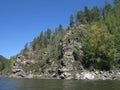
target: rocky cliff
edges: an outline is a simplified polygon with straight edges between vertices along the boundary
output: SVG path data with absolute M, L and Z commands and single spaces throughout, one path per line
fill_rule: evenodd
M 59 54 L 57 58 L 56 57 L 50 58 L 43 63 L 47 64 L 47 68 L 43 69 L 44 68 L 39 68 L 38 73 L 39 71 L 39 75 L 37 72 L 37 76 L 43 76 L 51 78 L 66 79 L 71 79 L 76 77 L 76 73 L 77 75 L 79 71 L 80 72 L 84 70 L 82 66 L 81 65 L 77 65 L 76 62 L 74 54 L 74 49 L 78 48 L 81 49 L 82 47 L 82 46 L 81 42 L 77 41 L 77 36 L 76 36 L 73 38 L 74 35 L 78 34 L 78 32 L 75 32 L 71 30 L 67 31 L 65 35 L 64 35 L 62 39 L 60 39 L 59 43 L 56 48 L 57 48 L 57 51 Z M 21 77 L 22 79 L 22 77 L 26 78 L 35 77 L 35 74 L 32 72 L 35 70 L 30 67 L 35 65 L 40 62 L 39 61 L 35 62 L 36 61 L 32 58 L 34 57 L 28 58 L 30 59 L 24 58 L 26 57 L 22 55 L 18 55 L 16 58 L 16 60 L 12 68 L 11 74 L 10 77 L 19 77 L 17 78 Z M 42 55 L 44 56 L 42 57 L 47 57 L 47 51 L 44 51 Z M 82 51 L 80 50 L 79 56 L 82 56 Z M 85 26 L 82 26 L 78 28 L 82 28 Z M 30 54 L 29 56 L 31 56 Z M 29 69 L 30 68 L 32 69 Z
M 35 54 L 35 52 L 30 52 L 33 54 L 28 54 L 29 58 L 27 58 L 23 55 L 18 55 L 16 58 L 16 60 L 12 68 L 11 74 L 10 77 L 21 78 L 43 78 L 60 79 L 88 79 L 93 80 L 104 79 L 102 80 L 111 79 L 120 79 L 120 72 L 119 70 L 113 71 L 89 71 L 84 69 L 80 61 L 83 55 L 82 46 L 82 38 L 81 31 L 85 29 L 85 26 L 83 25 L 81 25 L 73 29 L 75 30 L 70 30 L 66 32 L 62 39 L 60 39 L 59 43 L 56 47 L 57 50 L 58 51 L 56 52 L 60 54 L 56 57 L 51 57 L 47 58 L 44 62 L 43 61 L 41 66 L 41 63 L 42 59 L 49 56 L 48 55 L 47 48 L 42 52 L 41 56 L 39 56 L 38 60 L 34 59 L 35 55 L 36 55 L 37 58 L 38 54 Z

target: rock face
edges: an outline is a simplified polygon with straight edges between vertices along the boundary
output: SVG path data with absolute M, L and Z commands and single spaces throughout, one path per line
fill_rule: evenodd
M 63 50 L 61 50 L 63 54 L 61 55 L 63 55 L 61 59 L 60 60 L 61 63 L 60 64 L 58 68 L 58 72 L 56 73 L 57 75 L 56 76 L 61 79 L 74 79 L 75 77 L 76 72 L 78 72 L 77 68 L 74 66 L 75 62 L 75 59 L 73 54 L 74 50 L 73 48 L 76 46 L 78 46 L 80 49 L 82 47 L 80 42 L 76 42 L 74 39 L 70 39 L 68 38 L 72 36 L 70 35 L 74 33 L 71 31 L 69 31 L 64 37 L 62 41 L 59 46 L 63 48 L 60 48 Z
M 14 63 L 11 73 L 12 74 L 8 77 L 21 78 L 26 78 L 41 77 L 48 77 L 52 79 L 73 79 L 94 80 L 120 80 L 120 70 L 108 71 L 93 71 L 91 72 L 83 69 L 83 67 L 81 66 L 77 69 L 74 65 L 74 63 L 75 61 L 73 56 L 71 52 L 69 52 L 70 48 L 68 50 L 67 46 L 64 51 L 65 51 L 62 60 L 61 58 L 61 62 L 59 66 L 58 66 L 53 63 L 52 64 L 51 68 L 46 69 L 44 73 L 44 74 L 35 75 L 30 72 L 32 71 L 25 71 L 24 67 L 28 64 L 33 64 L 33 61 L 27 60 L 23 58 L 25 57 L 21 56 L 18 56 L 15 63 Z M 72 47 L 71 45 L 70 47 Z
M 12 69 L 10 77 L 21 78 L 29 78 L 30 74 L 29 72 L 31 71 L 26 72 L 24 68 L 27 64 L 29 64 L 34 63 L 32 61 L 28 60 L 25 59 L 24 56 L 20 55 L 22 56 L 18 56 L 12 68 Z

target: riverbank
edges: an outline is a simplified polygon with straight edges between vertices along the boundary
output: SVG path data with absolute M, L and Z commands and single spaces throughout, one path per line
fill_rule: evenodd
M 37 65 L 36 63 L 29 60 L 24 59 L 24 57 L 22 56 L 18 56 L 12 68 L 11 73 L 9 73 L 8 77 L 13 78 L 30 78 L 47 79 L 73 79 L 82 80 L 80 79 L 85 80 L 120 80 L 120 70 L 118 69 L 119 70 L 103 71 L 89 71 L 84 68 L 83 67 L 81 64 L 76 64 L 76 62 L 75 62 L 73 57 L 70 52 L 70 54 L 67 56 L 68 55 L 64 55 L 64 60 L 65 58 L 64 62 L 62 59 L 60 63 L 61 64 L 55 64 L 55 63 L 53 60 L 52 62 L 48 61 L 52 64 L 51 65 L 43 70 L 41 69 L 43 68 L 39 68 L 39 72 L 35 73 L 34 69 L 30 69 L 25 67 L 30 67 L 30 65 L 34 65 L 33 66 Z
M 88 71 L 83 72 L 80 74 L 78 74 L 77 79 L 82 79 L 95 80 L 120 80 L 120 71 L 118 70 L 114 70 L 112 71 L 96 71 L 92 72 Z
M 55 77 L 51 75 L 42 75 L 38 74 L 40 75 L 30 74 L 26 75 L 22 76 L 23 75 L 16 75 L 18 76 L 13 75 L 13 74 L 8 76 L 8 77 L 13 78 L 30 78 L 45 79 L 64 79 L 68 80 L 72 79 L 81 80 L 120 80 L 120 70 L 105 71 L 91 71 L 91 72 L 86 70 L 84 71 L 83 72 L 74 74 L 74 76 L 72 75 L 70 75 L 66 78 L 65 79 L 67 72 L 62 75 L 61 77 L 57 76 Z

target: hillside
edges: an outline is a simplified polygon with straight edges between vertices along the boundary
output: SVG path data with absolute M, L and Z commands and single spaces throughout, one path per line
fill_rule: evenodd
M 0 75 L 1 73 L 5 68 L 6 66 L 7 59 L 1 55 L 0 56 Z
M 120 31 L 120 9 L 119 11 L 120 5 L 120 1 L 118 0 L 114 0 L 114 5 L 110 5 L 107 1 L 105 5 L 102 9 L 96 6 L 91 9 L 91 10 L 86 6 L 85 5 L 84 11 L 78 11 L 75 16 L 71 15 L 70 18 L 70 25 L 69 27 L 64 29 L 61 25 L 52 32 L 51 28 L 46 30 L 48 31 L 41 32 L 39 36 L 35 38 L 34 39 L 31 43 L 27 43 L 24 48 L 17 56 L 11 58 L 11 59 L 8 66 L 9 70 L 6 69 L 6 73 L 7 73 L 9 77 L 32 78 L 42 78 L 63 79 L 120 79 L 120 64 Z
M 36 51 L 30 51 L 25 53 L 27 57 L 26 57 L 22 55 L 18 55 L 17 59 L 15 63 L 15 64 L 12 69 L 13 73 L 13 78 L 15 75 L 15 77 L 20 75 L 21 78 L 21 76 L 23 77 L 30 76 L 28 75 L 35 74 L 40 75 L 44 77 L 53 78 L 69 78 L 69 76 L 75 72 L 77 72 L 77 68 L 82 68 L 81 66 L 79 67 L 75 61 L 77 61 L 77 58 L 75 59 L 76 56 L 72 54 L 77 52 L 74 51 L 76 50 L 77 48 L 79 53 L 80 52 L 78 57 L 82 57 L 82 51 L 80 50 L 82 46 L 80 42 L 80 41 L 77 36 L 78 36 L 80 31 L 78 30 L 74 31 L 68 30 L 70 31 L 66 31 L 64 36 L 63 37 L 56 45 L 54 44 L 46 47 L 45 49 Z M 82 29 L 85 27 L 81 25 L 78 29 Z M 64 75 L 65 73 L 66 77 L 65 77 L 61 75 Z M 76 67 L 75 66 L 76 64 L 78 66 Z M 78 64 L 80 63 L 78 60 Z M 76 69 L 76 71 L 74 70 Z

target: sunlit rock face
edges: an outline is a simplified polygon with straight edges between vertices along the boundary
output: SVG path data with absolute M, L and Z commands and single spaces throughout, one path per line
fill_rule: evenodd
M 18 57 L 17 55 L 16 60 L 12 68 L 11 74 L 10 77 L 20 78 L 24 78 L 28 77 L 31 73 L 30 72 L 32 71 L 26 71 L 25 68 L 26 66 L 34 63 L 35 62 L 25 59 L 25 57 L 21 55 L 19 56 Z
M 87 79 L 92 80 L 95 78 L 93 74 L 91 73 L 85 72 L 83 75 L 83 79 Z

